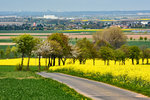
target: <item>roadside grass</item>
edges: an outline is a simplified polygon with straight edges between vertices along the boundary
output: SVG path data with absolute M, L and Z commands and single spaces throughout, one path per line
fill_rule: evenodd
M 63 84 L 58 82 L 51 79 L 44 78 L 36 74 L 35 73 L 37 69 L 37 67 L 31 67 L 31 71 L 15 71 L 15 66 L 0 66 L 0 100 L 92 100 L 90 99 L 85 97 L 76 92 L 72 89 Z

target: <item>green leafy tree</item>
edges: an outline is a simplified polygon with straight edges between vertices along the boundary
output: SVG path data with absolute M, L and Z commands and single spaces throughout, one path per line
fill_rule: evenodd
M 38 39 L 35 39 L 33 36 L 26 34 L 22 35 L 21 35 L 13 39 L 13 40 L 16 44 L 18 52 L 22 54 L 21 68 L 22 70 L 23 64 L 23 63 L 25 55 L 29 56 L 28 57 L 27 70 L 29 70 L 29 65 L 30 59 L 32 52 L 34 49 L 36 45 L 37 43 L 38 45 Z
M 80 49 L 80 53 L 79 53 L 78 57 L 77 57 L 80 63 L 81 64 L 85 64 L 86 60 L 90 57 L 89 56 L 87 44 L 90 42 L 85 38 L 78 40 L 76 44 L 76 46 Z
M 145 57 L 147 60 L 147 64 L 149 64 L 150 54 L 150 48 L 147 48 L 145 51 Z
M 109 61 L 113 59 L 114 58 L 114 54 L 113 49 L 112 49 L 108 47 L 102 46 L 104 47 L 101 47 L 99 51 L 100 55 L 100 58 L 104 60 L 104 63 L 105 65 L 107 60 L 107 65 L 109 65 Z
M 65 63 L 67 59 L 67 58 L 71 56 L 71 46 L 69 44 L 69 40 L 68 36 L 67 36 L 62 33 L 54 33 L 48 37 L 48 41 L 52 40 L 57 41 L 60 45 L 62 49 L 62 55 L 59 55 L 58 58 L 58 62 L 60 66 L 60 59 L 63 63 L 64 66 L 65 64 Z
M 13 54 L 15 58 L 17 58 L 18 52 L 17 51 L 17 47 L 13 46 L 11 49 L 11 51 Z
M 146 51 L 147 47 L 148 46 L 142 46 L 140 47 L 141 51 L 140 53 L 142 60 L 142 64 L 144 64 L 144 60 L 145 60 L 147 55 L 145 51 Z
M 143 40 L 143 37 L 140 37 L 139 40 Z
M 131 38 L 130 36 L 130 40 L 133 40 L 132 36 Z
M 118 50 L 114 50 L 114 55 L 115 65 L 117 60 L 118 62 L 119 60 L 119 65 L 122 60 L 122 64 L 126 65 L 125 64 L 125 58 L 126 60 L 125 52 L 124 52 L 120 49 L 116 49 Z
M 147 37 L 144 37 L 144 40 L 147 41 Z
M 97 57 L 97 53 L 96 49 L 93 44 L 93 43 L 88 40 L 89 39 L 84 38 L 82 39 L 77 41 L 76 47 L 77 46 L 80 50 L 80 54 L 79 52 L 78 58 L 80 62 L 81 65 L 82 63 L 85 64 L 86 60 L 89 59 L 93 59 L 93 65 L 95 65 L 95 58 Z
M 120 48 L 120 50 L 124 52 L 125 53 L 125 57 L 128 58 L 129 58 L 129 46 L 125 45 L 122 45 Z
M 4 50 L 2 48 L 0 51 L 0 58 L 3 58 L 4 56 Z
M 11 49 L 9 45 L 6 49 L 6 50 L 5 54 L 8 59 L 10 57 Z
M 140 51 L 139 47 L 135 46 L 130 46 L 129 49 L 129 58 L 132 59 L 132 63 L 134 66 L 134 59 L 136 59 L 138 65 L 139 63 L 140 55 Z
M 53 64 L 51 65 L 55 66 L 55 59 L 60 56 L 62 55 L 63 51 L 61 45 L 56 41 L 52 40 L 50 41 L 49 42 L 50 46 L 50 50 L 49 53 L 50 51 L 51 60 L 53 60 Z

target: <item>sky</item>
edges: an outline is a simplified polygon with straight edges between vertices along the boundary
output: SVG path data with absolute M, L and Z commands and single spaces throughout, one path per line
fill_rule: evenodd
M 149 7 L 150 1 L 150 0 L 0 0 L 0 11 L 48 11 L 46 10 L 55 11 L 89 11 L 107 11 L 122 10 L 120 11 L 127 10 L 125 11 L 134 10 L 150 10 L 150 5 Z

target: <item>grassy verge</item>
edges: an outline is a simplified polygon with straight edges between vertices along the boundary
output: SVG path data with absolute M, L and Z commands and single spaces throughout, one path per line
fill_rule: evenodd
M 35 72 L 37 68 L 35 67 L 31 67 L 31 71 L 28 72 L 24 71 L 19 72 L 14 70 L 14 66 L 0 66 L 0 100 L 79 100 L 83 99 L 84 100 L 90 100 L 90 99 L 83 96 L 76 92 L 72 89 L 63 84 L 59 83 L 56 81 L 49 79 L 43 78 L 38 75 L 35 74 Z
M 58 72 L 67 74 L 71 75 L 85 78 L 94 80 L 110 84 L 116 86 L 130 90 L 135 91 L 135 92 L 143 94 L 150 97 L 150 82 L 145 80 L 143 80 L 140 78 L 131 78 L 127 76 L 129 75 L 125 75 L 115 76 L 111 74 L 113 73 L 100 74 L 102 73 L 96 72 L 97 73 L 90 72 L 86 73 L 80 70 L 77 70 L 70 68 L 71 69 L 64 68 L 60 69 L 50 70 L 50 72 Z

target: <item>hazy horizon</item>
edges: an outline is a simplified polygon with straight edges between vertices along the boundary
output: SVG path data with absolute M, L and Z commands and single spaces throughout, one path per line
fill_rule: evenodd
M 150 0 L 126 0 L 122 1 L 120 0 L 54 0 L 31 0 L 2 0 L 0 4 L 0 11 L 37 11 L 55 11 L 60 12 L 69 11 L 128 11 L 145 10 L 150 10 L 149 4 L 150 2 Z

